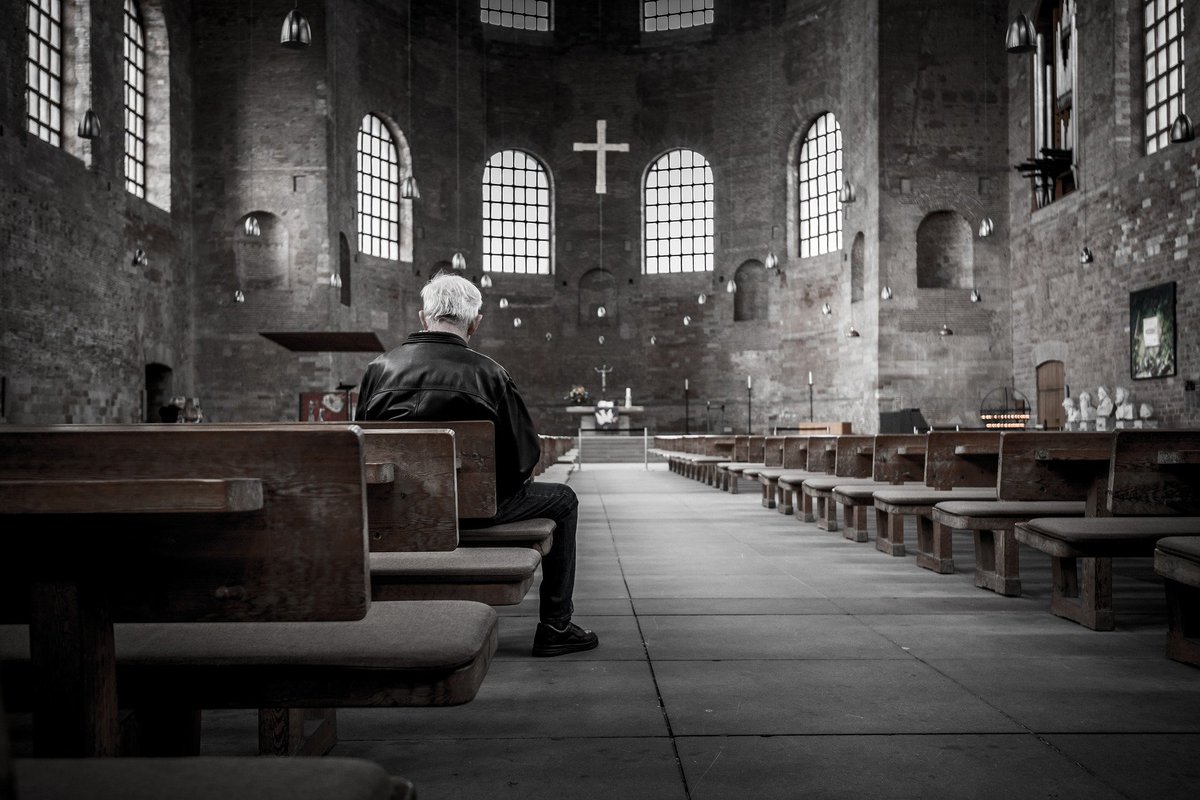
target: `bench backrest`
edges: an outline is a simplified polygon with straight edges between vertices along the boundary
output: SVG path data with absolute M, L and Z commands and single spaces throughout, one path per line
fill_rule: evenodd
M 766 467 L 779 467 L 783 466 L 783 453 L 785 437 L 781 436 L 766 436 L 764 442 L 763 462 Z
M 369 605 L 363 438 L 356 426 L 293 424 L 257 427 L 206 425 L 140 425 L 0 427 L 0 523 L 7 531 L 0 574 L 4 589 L 0 614 L 8 621 L 29 621 L 19 586 L 55 581 L 58 574 L 87 578 L 102 575 L 115 621 L 243 621 L 350 620 L 363 618 Z
M 367 476 L 369 547 L 372 552 L 448 551 L 458 546 L 458 509 L 456 436 L 451 429 L 407 429 L 383 428 L 371 423 L 364 428 Z
M 495 517 L 497 500 L 495 432 L 492 421 L 466 421 L 413 422 L 409 421 L 374 421 L 357 423 L 367 432 L 374 429 L 427 430 L 432 428 L 449 429 L 454 432 L 458 462 L 457 479 L 458 505 L 458 517 L 464 520 Z
M 1120 430 L 1115 432 L 1107 487 L 1108 507 L 1113 515 L 1200 515 L 1200 430 Z
M 936 489 L 997 487 L 1001 434 L 997 431 L 931 431 L 927 436 L 925 463 L 925 482 L 928 487 Z
M 832 474 L 835 467 L 837 436 L 808 436 L 808 445 L 806 469 L 810 472 Z
M 874 437 L 874 453 L 872 465 L 872 480 L 894 484 L 922 481 L 925 477 L 927 440 L 925 434 L 881 434 Z
M 782 467 L 787 469 L 806 470 L 808 462 L 808 436 L 785 436 L 782 451 Z
M 834 475 L 839 477 L 858 478 L 870 478 L 872 474 L 872 467 L 874 448 L 874 437 L 870 435 L 843 435 L 837 437 L 835 455 L 835 462 Z
M 1111 454 L 1113 432 L 1005 432 L 1001 436 L 997 489 L 999 500 L 1026 501 L 1088 501 L 1088 515 L 1104 514 L 1103 499 Z

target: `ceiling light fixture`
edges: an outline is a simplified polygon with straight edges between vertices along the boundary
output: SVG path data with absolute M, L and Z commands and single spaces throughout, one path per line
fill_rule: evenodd
M 295 7 L 286 14 L 282 27 L 280 38 L 280 44 L 286 48 L 298 50 L 306 48 L 312 44 L 312 34 L 310 25 L 307 19 L 298 9 L 298 0 L 296 0 Z

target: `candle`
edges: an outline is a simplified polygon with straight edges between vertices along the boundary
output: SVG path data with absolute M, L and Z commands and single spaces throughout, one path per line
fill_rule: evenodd
M 812 371 L 808 371 L 808 385 L 812 386 L 813 384 L 813 375 Z
M 627 408 L 632 406 L 631 391 L 631 387 L 626 387 L 625 392 L 625 405 Z
M 685 377 L 685 386 L 684 384 L 685 391 L 689 391 L 689 379 Z
M 751 376 L 747 376 L 747 387 L 748 389 L 752 388 L 752 380 Z

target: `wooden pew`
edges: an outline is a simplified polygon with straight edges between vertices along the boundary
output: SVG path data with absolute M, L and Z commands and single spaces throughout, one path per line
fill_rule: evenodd
M 496 646 L 496 614 L 486 606 L 470 602 L 370 603 L 368 580 L 362 431 L 346 425 L 217 426 L 107 426 L 0 428 L 0 518 L 8 531 L 37 531 L 37 536 L 6 536 L 0 618 L 25 624 L 0 626 L 0 671 L 9 708 L 34 711 L 35 750 L 41 755 L 111 755 L 117 751 L 117 707 L 153 710 L 167 733 L 149 740 L 167 753 L 196 751 L 200 708 L 261 708 L 460 704 L 474 697 Z
M 1196 536 L 1162 538 L 1157 543 L 1154 556 L 1155 571 L 1164 579 L 1168 616 L 1167 656 L 1184 663 L 1200 666 L 1200 537 Z
M 808 501 L 813 504 L 818 528 L 830 531 L 838 531 L 837 510 L 838 506 L 834 499 L 834 488 L 861 483 L 872 483 L 874 448 L 874 437 L 870 435 L 844 435 L 836 437 L 833 474 L 828 476 L 817 476 L 804 480 L 802 490 Z M 851 521 L 849 514 L 846 519 L 848 526 Z
M 739 494 L 739 481 L 745 469 L 763 467 L 765 436 L 735 436 L 733 460 L 719 462 L 715 465 L 714 482 L 716 487 L 733 494 Z
M 779 443 L 779 466 L 767 465 L 757 472 L 761 488 L 761 502 L 765 508 L 775 508 L 779 513 L 792 514 L 792 506 L 781 503 L 778 494 L 778 480 L 783 473 L 804 468 L 807 464 L 808 436 L 783 436 Z
M 994 482 L 982 486 L 965 481 L 958 483 L 943 483 L 944 476 L 937 472 L 940 461 L 936 449 L 946 447 L 948 442 L 959 442 L 959 437 L 970 437 L 972 432 L 929 432 L 926 441 L 924 485 L 882 489 L 875 493 L 876 525 L 876 549 L 894 556 L 906 555 L 904 539 L 905 518 L 915 517 L 917 527 L 918 547 L 928 554 L 933 548 L 933 535 L 932 509 L 940 502 L 951 500 L 995 500 L 996 491 Z M 932 567 L 933 562 L 929 558 L 920 560 L 921 566 Z
M 1015 500 L 1010 491 L 1007 497 L 999 495 L 996 501 L 951 500 L 938 503 L 933 509 L 933 525 L 930 541 L 919 541 L 918 564 L 935 572 L 949 573 L 955 570 L 952 554 L 952 530 L 969 530 L 973 533 L 975 548 L 975 585 L 1010 597 L 1021 594 L 1018 546 L 1013 532 L 1017 524 L 1032 518 L 1055 516 L 1082 516 L 1085 510 L 1083 500 Z M 1001 434 L 997 432 L 966 432 L 957 434 L 931 433 L 930 485 L 935 488 L 951 488 L 955 486 L 998 486 L 1001 459 Z M 1010 458 L 1017 457 L 1019 437 L 1026 436 L 1026 432 L 1007 432 L 1002 435 L 1008 440 L 1007 452 Z
M 835 467 L 837 437 L 830 435 L 808 436 L 806 455 L 806 466 L 801 470 L 784 472 L 777 480 L 777 492 L 786 509 L 791 509 L 796 500 L 799 500 L 800 513 L 794 514 L 799 522 L 815 522 L 816 518 L 814 514 L 811 497 L 804 495 L 802 488 L 805 481 L 814 477 L 830 474 Z
M 760 474 L 763 470 L 780 468 L 783 463 L 783 448 L 786 437 L 782 436 L 765 436 L 764 440 L 763 461 L 761 466 L 752 465 L 743 469 L 742 474 L 747 479 L 761 483 Z M 765 487 L 762 496 L 763 507 L 774 508 L 774 496 L 773 492 L 768 496 Z
M 845 522 L 844 537 L 860 543 L 869 541 L 868 518 L 868 509 L 874 508 L 874 491 L 891 486 L 916 485 L 921 483 L 925 468 L 925 459 L 927 440 L 925 434 L 882 434 L 874 437 L 873 455 L 869 482 L 842 484 L 835 487 L 832 494 L 834 502 L 842 506 Z
M 1112 558 L 1153 555 L 1158 541 L 1167 537 L 1200 535 L 1200 431 L 1158 430 L 1121 430 L 1111 434 L 1092 434 L 1110 439 L 1108 463 L 1101 468 L 1088 457 L 1100 448 L 1081 448 L 1079 453 L 1048 448 L 1038 455 L 1071 463 L 1087 463 L 1089 475 L 1104 474 L 1086 486 L 1092 499 L 1099 503 L 1086 518 L 1034 519 L 1016 526 L 1016 539 L 1051 556 L 1053 579 L 1051 612 L 1095 630 L 1112 630 L 1115 626 L 1112 598 Z

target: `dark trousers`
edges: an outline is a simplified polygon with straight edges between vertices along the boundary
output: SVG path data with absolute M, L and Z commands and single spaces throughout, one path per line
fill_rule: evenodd
M 543 557 L 539 615 L 542 622 L 561 628 L 572 619 L 576 560 L 576 534 L 578 514 L 578 500 L 575 491 L 565 484 L 534 481 L 526 484 L 514 495 L 500 503 L 493 524 L 501 524 L 537 518 L 550 518 L 556 525 L 550 551 Z

